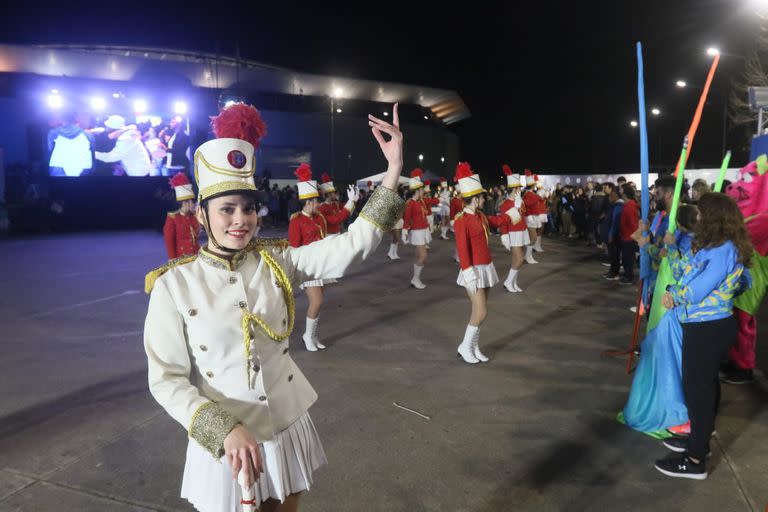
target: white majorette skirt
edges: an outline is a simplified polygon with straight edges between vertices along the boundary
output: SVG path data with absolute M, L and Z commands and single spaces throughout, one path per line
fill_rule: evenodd
M 261 450 L 265 471 L 261 476 L 255 487 L 255 496 L 257 505 L 270 498 L 282 501 L 289 495 L 310 489 L 313 481 L 313 473 L 327 461 L 319 436 L 308 413 L 305 413 L 290 426 L 276 435 L 274 439 L 264 442 Z M 239 485 L 232 477 L 231 468 L 225 456 L 218 462 L 195 441 L 190 439 L 188 445 L 181 492 L 181 497 L 187 500 L 200 512 L 240 511 L 241 490 Z
M 501 241 L 503 246 L 509 251 L 512 247 L 523 247 L 531 244 L 530 237 L 528 230 L 527 229 L 522 231 L 513 231 L 506 234 L 501 235 Z
M 415 246 L 422 246 L 426 245 L 431 242 L 431 234 L 429 233 L 429 229 L 424 229 L 410 230 L 408 233 L 408 243 Z
M 475 265 L 474 267 L 478 276 L 477 287 L 480 288 L 490 288 L 499 282 L 499 279 L 493 261 L 489 264 L 481 265 Z M 466 283 L 464 279 L 463 273 L 460 268 L 457 283 L 460 286 L 466 286 Z
M 317 280 L 307 281 L 300 284 L 300 289 L 304 290 L 305 288 L 314 287 L 324 287 L 325 285 L 337 283 L 339 281 L 335 279 L 319 279 Z
M 404 222 L 402 218 L 401 218 L 394 224 L 393 229 L 398 230 L 402 230 L 403 228 Z
M 529 229 L 536 229 L 541 227 L 541 224 L 539 218 L 539 214 L 534 214 L 536 215 L 530 215 L 526 216 L 526 224 Z
M 543 214 L 539 214 L 539 221 L 542 225 L 548 223 L 548 214 L 544 213 Z

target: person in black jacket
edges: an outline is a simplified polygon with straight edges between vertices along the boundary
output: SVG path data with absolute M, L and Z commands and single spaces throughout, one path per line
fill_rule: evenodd
M 169 129 L 164 131 L 160 139 L 165 141 L 168 150 L 165 164 L 162 170 L 163 176 L 172 176 L 179 172 L 187 173 L 189 165 L 189 160 L 186 154 L 190 144 L 189 136 L 185 131 L 185 126 L 184 119 L 180 116 L 176 116 L 170 120 Z

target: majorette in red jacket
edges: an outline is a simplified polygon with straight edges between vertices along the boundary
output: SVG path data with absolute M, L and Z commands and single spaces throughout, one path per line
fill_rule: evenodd
M 512 232 L 524 231 L 527 229 L 527 225 L 525 221 L 526 209 L 524 202 L 520 200 L 520 206 L 518 208 L 520 215 L 520 221 L 513 225 L 511 218 L 510 220 L 500 226 L 499 231 L 502 235 Z M 504 215 L 509 209 L 516 208 L 515 201 L 510 199 L 506 199 L 502 204 L 500 210 Z
M 342 225 L 350 216 L 351 212 L 345 208 L 340 206 L 338 202 L 332 201 L 334 202 L 325 202 L 320 205 L 318 209 L 319 213 L 325 218 L 327 226 L 327 234 L 337 234 L 341 233 Z
M 200 225 L 194 214 L 185 215 L 177 211 L 168 213 L 163 230 L 164 239 L 169 259 L 175 259 L 184 256 L 197 254 L 199 249 L 198 238 L 200 230 Z
M 455 218 L 454 227 L 457 251 L 462 271 L 472 266 L 491 264 L 492 260 L 488 243 L 489 237 L 489 226 L 499 228 L 509 221 L 509 217 L 505 214 L 494 216 L 486 216 L 481 212 L 470 213 L 465 210 Z
M 292 247 L 300 247 L 322 239 L 327 235 L 327 225 L 324 215 L 317 214 L 310 217 L 301 212 L 297 212 L 291 217 L 289 225 L 288 236 L 289 242 Z
M 431 207 L 439 205 L 439 198 L 424 198 L 418 201 L 412 199 L 407 202 L 405 212 L 403 218 L 403 229 L 410 230 L 429 229 L 429 225 L 426 217 L 431 214 Z

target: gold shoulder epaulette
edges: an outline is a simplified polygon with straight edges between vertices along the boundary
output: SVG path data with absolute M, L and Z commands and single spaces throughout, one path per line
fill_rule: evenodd
M 454 216 L 454 220 L 458 220 L 459 218 L 463 217 L 464 213 L 464 211 L 460 211 L 462 212 L 457 213 L 455 217 Z
M 145 279 L 145 293 L 149 294 L 152 290 L 157 279 L 170 269 L 193 261 L 197 258 L 197 254 L 193 255 L 185 256 L 170 261 L 146 274 Z
M 174 217 L 180 213 L 180 210 L 175 210 L 177 211 L 168 212 L 167 215 L 169 217 Z
M 248 243 L 247 250 L 250 251 L 257 252 L 263 249 L 270 249 L 268 248 L 276 249 L 281 252 L 289 246 L 289 243 L 287 239 L 279 238 L 258 238 Z
M 293 213 L 290 217 L 290 220 L 292 220 L 298 216 L 302 212 L 297 212 Z

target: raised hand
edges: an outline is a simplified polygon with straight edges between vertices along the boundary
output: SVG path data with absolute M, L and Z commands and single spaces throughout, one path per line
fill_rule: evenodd
M 396 190 L 399 176 L 402 170 L 403 162 L 403 135 L 399 128 L 400 125 L 398 111 L 398 103 L 393 106 L 392 124 L 378 118 L 372 115 L 368 116 L 373 135 L 379 144 L 383 154 L 387 160 L 388 164 L 388 169 L 382 181 L 382 186 L 392 190 Z M 386 140 L 384 134 L 389 135 L 389 140 Z

